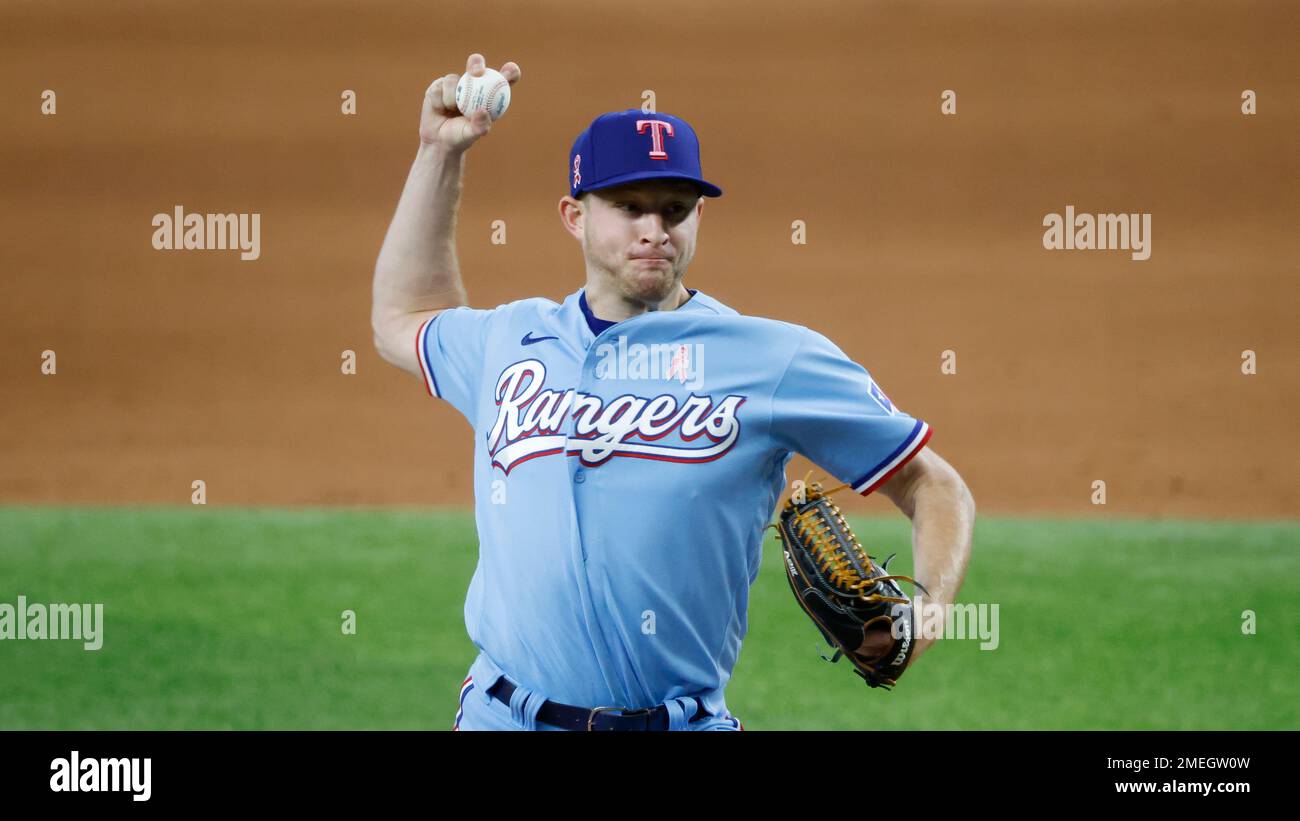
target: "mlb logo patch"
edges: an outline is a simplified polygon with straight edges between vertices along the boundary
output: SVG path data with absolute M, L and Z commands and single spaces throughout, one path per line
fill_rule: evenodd
M 890 399 L 879 387 L 873 379 L 869 378 L 869 392 L 872 397 L 888 414 L 893 415 L 897 412 L 897 410 Z

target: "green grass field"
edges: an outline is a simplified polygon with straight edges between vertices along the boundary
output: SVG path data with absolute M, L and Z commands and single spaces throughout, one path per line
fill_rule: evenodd
M 103 649 L 87 653 L 77 641 L 0 641 L 0 729 L 447 729 L 453 718 L 457 689 L 474 654 L 460 614 L 476 556 L 472 517 L 462 512 L 157 510 L 0 509 L 0 602 L 103 602 L 105 628 Z M 751 610 L 750 632 L 728 693 L 729 707 L 752 729 L 1300 729 L 1300 524 L 982 519 L 977 524 L 974 556 L 961 601 L 1000 604 L 1000 647 L 981 652 L 976 641 L 940 642 L 891 693 L 869 690 L 846 666 L 822 663 L 823 643 L 790 596 L 770 532 Z M 856 520 L 862 541 L 887 553 L 903 548 L 893 570 L 909 571 L 908 523 L 900 518 Z M 342 635 L 340 613 L 357 612 L 357 635 Z M 1257 635 L 1242 635 L 1242 610 L 1257 613 Z

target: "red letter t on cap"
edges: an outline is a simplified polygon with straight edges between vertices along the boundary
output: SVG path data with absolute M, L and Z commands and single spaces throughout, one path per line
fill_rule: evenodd
M 670 137 L 674 137 L 674 128 L 670 122 L 657 120 L 636 120 L 637 134 L 644 134 L 648 125 L 650 127 L 652 138 L 652 148 L 649 153 L 650 159 L 667 160 L 669 156 L 664 149 L 663 140 L 663 131 Z

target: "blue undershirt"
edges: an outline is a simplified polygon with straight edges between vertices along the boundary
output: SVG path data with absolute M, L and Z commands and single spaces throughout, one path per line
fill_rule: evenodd
M 589 307 L 585 295 L 585 288 L 579 296 L 579 306 L 593 335 L 599 336 L 602 332 L 616 324 L 618 322 L 601 319 L 595 316 Z M 688 288 L 688 292 L 692 298 L 698 291 Z

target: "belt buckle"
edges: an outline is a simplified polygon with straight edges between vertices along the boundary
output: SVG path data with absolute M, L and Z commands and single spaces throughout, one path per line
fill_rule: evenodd
M 586 730 L 589 732 L 594 731 L 594 722 L 598 714 L 615 711 L 619 711 L 622 716 L 636 716 L 649 715 L 652 711 L 646 708 L 642 708 L 634 710 L 629 710 L 625 707 L 613 706 L 594 707 L 589 713 Z

